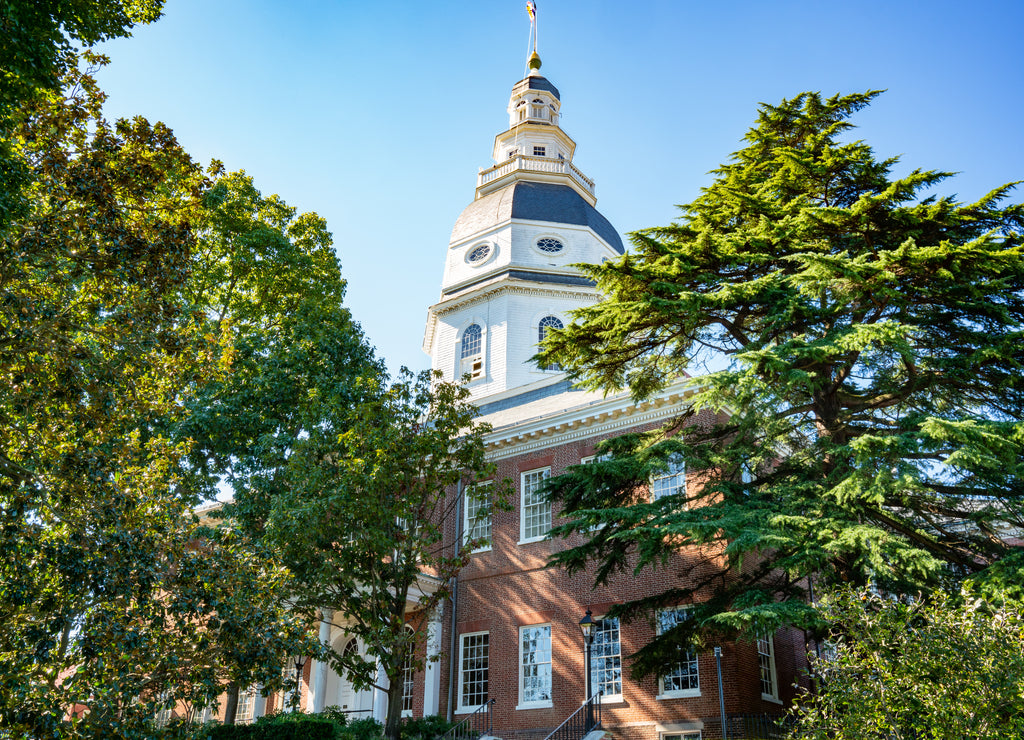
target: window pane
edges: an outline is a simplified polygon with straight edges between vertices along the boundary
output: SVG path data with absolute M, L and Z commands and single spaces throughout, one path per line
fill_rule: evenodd
M 620 631 L 618 618 L 606 618 L 595 622 L 594 637 L 591 649 L 591 672 L 593 692 L 601 692 L 604 697 L 617 696 L 622 693 Z
M 521 699 L 523 703 L 546 702 L 551 701 L 551 651 L 550 624 L 541 626 L 525 627 L 520 629 L 521 676 Z
M 413 708 L 414 674 L 413 656 L 411 647 L 406 656 L 403 667 L 402 706 L 403 712 L 411 712 Z
M 663 693 L 699 690 L 698 663 L 697 653 L 688 650 L 682 656 L 680 662 L 671 667 L 661 678 Z M 671 609 L 660 612 L 658 616 L 658 625 L 659 633 L 665 633 L 676 625 L 689 617 L 688 611 L 684 609 Z
M 769 634 L 758 637 L 757 644 L 761 690 L 763 695 L 769 696 L 777 698 L 775 678 L 775 669 L 772 637 Z
M 471 324 L 465 331 L 462 338 L 461 353 L 461 357 L 464 359 L 481 354 L 482 340 L 482 330 L 480 326 L 476 324 Z
M 542 496 L 537 491 L 542 482 L 549 477 L 549 468 L 522 474 L 522 539 L 527 540 L 542 537 L 551 529 L 551 507 L 549 502 Z
M 670 461 L 668 471 L 664 474 L 653 478 L 650 485 L 652 501 L 656 501 L 664 496 L 673 495 L 681 491 L 685 494 L 685 486 L 686 480 L 684 467 L 681 458 Z
M 462 638 L 461 663 L 461 685 L 460 704 L 462 708 L 475 707 L 485 704 L 488 700 L 489 684 L 489 633 L 465 635 Z
M 487 541 L 477 545 L 478 549 L 485 549 L 490 547 L 492 515 L 492 508 L 490 483 L 476 485 L 468 491 L 465 504 L 466 508 L 465 534 L 464 543 L 476 540 L 483 540 Z

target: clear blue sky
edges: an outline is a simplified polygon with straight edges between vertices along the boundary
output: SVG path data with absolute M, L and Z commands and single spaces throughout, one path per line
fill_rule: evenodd
M 168 123 L 198 160 L 221 159 L 230 170 L 245 169 L 265 193 L 276 193 L 301 211 L 316 211 L 328 220 L 349 286 L 348 304 L 389 366 L 428 367 L 420 348 L 427 306 L 437 300 L 450 227 L 473 196 L 477 168 L 489 165 L 493 136 L 506 128 L 509 88 L 523 76 L 530 28 L 523 0 L 405 2 L 378 0 L 168 0 L 162 20 L 101 48 L 113 61 L 100 75 L 110 117 L 141 115 Z M 1021 55 L 1024 2 L 1017 0 L 962 2 L 674 1 L 537 0 L 542 71 L 562 92 L 562 126 L 578 143 L 574 162 L 597 183 L 598 207 L 622 233 L 667 222 L 710 181 L 707 172 L 727 159 L 755 118 L 756 106 L 813 89 L 827 94 L 885 88 L 888 92 L 855 119 L 859 135 L 884 156 L 900 155 L 902 171 L 917 167 L 960 172 L 942 190 L 971 200 L 1003 182 L 1024 178 L 1024 63 Z

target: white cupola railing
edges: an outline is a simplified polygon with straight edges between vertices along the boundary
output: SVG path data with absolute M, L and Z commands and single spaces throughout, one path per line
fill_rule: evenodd
M 595 192 L 594 181 L 587 177 L 568 160 L 543 157 L 537 157 L 518 154 L 510 157 L 506 160 L 490 168 L 482 170 L 478 176 L 478 188 L 502 178 L 515 172 L 529 172 L 567 174 L 577 183 L 593 196 Z

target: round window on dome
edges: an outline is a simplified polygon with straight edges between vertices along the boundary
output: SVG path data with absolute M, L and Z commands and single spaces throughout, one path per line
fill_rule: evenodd
M 552 254 L 558 253 L 564 250 L 564 244 L 558 239 L 551 237 L 545 237 L 538 240 L 536 245 L 539 250 L 545 253 Z
M 487 260 L 491 253 L 491 244 L 481 244 L 470 250 L 466 257 L 466 262 L 472 265 L 480 264 Z

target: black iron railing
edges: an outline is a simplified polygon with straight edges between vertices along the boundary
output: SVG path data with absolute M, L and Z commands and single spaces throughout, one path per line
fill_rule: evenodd
M 438 740 L 477 740 L 482 736 L 491 734 L 493 730 L 492 717 L 492 706 L 496 700 L 492 699 L 479 707 L 472 713 L 449 730 Z
M 600 693 L 594 695 L 552 732 L 544 740 L 581 740 L 590 732 L 601 727 L 601 712 Z

